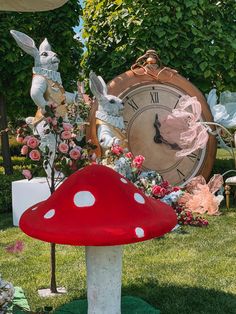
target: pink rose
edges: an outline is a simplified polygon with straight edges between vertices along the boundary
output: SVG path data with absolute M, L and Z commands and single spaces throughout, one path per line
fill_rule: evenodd
M 22 172 L 22 173 L 26 179 L 30 180 L 32 178 L 32 174 L 30 170 L 26 169 L 25 168 Z
M 27 155 L 28 151 L 28 146 L 27 145 L 23 145 L 23 147 L 21 149 L 21 154 L 23 155 Z
M 73 148 L 69 153 L 70 158 L 74 160 L 75 160 L 79 159 L 81 155 L 80 151 L 76 148 Z
M 70 131 L 63 131 L 61 134 L 61 138 L 65 140 L 68 139 L 69 139 L 73 136 L 72 135 Z
M 59 151 L 62 153 L 67 153 L 69 149 L 69 146 L 65 143 L 60 143 L 58 147 Z
M 172 191 L 175 192 L 179 191 L 180 189 L 181 188 L 176 186 L 172 188 Z
M 38 139 L 34 137 L 30 137 L 27 142 L 27 144 L 30 148 L 34 149 L 35 148 L 39 145 L 39 140 Z
M 169 182 L 166 180 L 162 182 L 161 185 L 163 188 L 167 189 L 169 186 Z
M 152 194 L 155 196 L 160 197 L 164 197 L 166 193 L 166 189 L 158 185 L 154 185 L 152 188 Z
M 141 168 L 144 161 L 145 161 L 145 157 L 141 155 L 136 156 L 133 160 L 132 165 L 136 168 L 140 169 Z
M 32 137 L 30 136 L 26 136 L 23 141 L 24 144 L 27 144 L 27 141 Z
M 19 143 L 23 143 L 24 139 L 24 138 L 18 135 L 17 134 L 16 141 Z
M 133 157 L 133 154 L 130 152 L 129 152 L 125 154 L 125 158 L 126 157 L 130 159 L 134 158 Z
M 32 159 L 34 161 L 39 161 L 41 157 L 40 152 L 37 150 L 32 150 L 29 154 L 30 159 Z
M 63 122 L 63 125 L 62 123 L 64 131 L 71 131 L 73 127 L 70 123 L 67 123 Z
M 123 148 L 121 146 L 117 145 L 113 145 L 111 148 L 111 152 L 114 153 L 114 154 L 119 156 L 122 152 L 123 154 Z
M 52 118 L 50 117 L 46 117 L 46 122 L 48 123 L 52 123 Z

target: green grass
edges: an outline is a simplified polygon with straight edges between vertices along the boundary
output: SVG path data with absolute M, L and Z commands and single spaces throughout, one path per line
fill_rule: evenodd
M 122 294 L 140 297 L 155 307 L 160 309 L 162 314 L 236 314 L 236 230 L 235 226 L 236 212 L 232 209 L 224 212 L 221 216 L 209 218 L 210 224 L 207 228 L 185 227 L 182 232 L 169 234 L 162 238 L 130 245 L 124 247 L 122 289 Z M 12 226 L 11 214 L 0 214 L 0 271 L 4 279 L 11 281 L 16 286 L 21 286 L 24 290 L 32 310 L 46 306 L 57 308 L 71 300 L 86 297 L 86 273 L 84 248 L 58 245 L 57 250 L 57 277 L 58 285 L 68 288 L 68 295 L 46 299 L 41 299 L 37 294 L 37 289 L 47 287 L 49 283 L 49 244 L 29 238 L 17 228 Z M 14 243 L 17 239 L 24 242 L 25 247 L 22 253 L 16 254 L 7 253 L 5 249 L 7 245 Z
M 236 314 L 236 209 L 231 208 L 229 211 L 223 209 L 223 214 L 218 217 L 207 217 L 210 223 L 207 228 L 185 227 L 182 232 L 169 234 L 162 238 L 126 246 L 124 248 L 122 287 L 122 294 L 140 297 L 155 307 L 160 309 L 162 314 Z M 48 299 L 43 299 L 38 296 L 37 289 L 49 287 L 50 265 L 49 244 L 29 238 L 17 228 L 12 226 L 11 213 L 0 213 L 0 273 L 4 279 L 10 281 L 16 286 L 21 286 L 24 290 L 32 311 L 49 306 L 56 308 L 74 299 L 82 299 L 86 297 L 86 272 L 84 248 L 58 245 L 57 250 L 57 280 L 58 286 L 65 286 L 68 291 L 67 295 Z M 212 173 L 223 173 L 227 170 L 234 168 L 233 161 L 225 150 L 218 149 L 216 162 Z M 24 249 L 22 253 L 14 254 L 6 252 L 6 246 L 13 244 L 17 239 L 24 242 Z M 15 167 L 21 167 L 23 160 L 15 157 L 14 162 Z
M 227 150 L 220 148 L 218 148 L 217 151 L 216 158 L 219 159 L 227 159 L 227 160 L 232 158 L 230 154 Z M 234 152 L 236 156 L 236 149 L 234 149 Z

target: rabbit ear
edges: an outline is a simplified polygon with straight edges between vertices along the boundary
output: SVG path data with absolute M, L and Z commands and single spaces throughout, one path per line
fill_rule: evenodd
M 92 92 L 96 98 L 101 98 L 101 96 L 103 96 L 107 95 L 107 90 L 106 85 L 102 78 L 97 76 L 92 70 L 89 75 L 89 85 Z
M 101 76 L 98 76 L 98 78 L 100 81 L 102 85 L 103 89 L 103 95 L 107 95 L 107 86 L 105 82 Z
M 19 47 L 28 54 L 34 57 L 35 59 L 39 54 L 39 52 L 35 45 L 35 44 L 34 40 L 25 34 L 21 32 L 13 30 L 10 31 L 10 32 L 13 37 L 16 41 Z
M 39 51 L 40 53 L 44 51 L 51 51 L 51 46 L 48 41 L 46 37 L 42 43 L 41 43 L 39 47 Z

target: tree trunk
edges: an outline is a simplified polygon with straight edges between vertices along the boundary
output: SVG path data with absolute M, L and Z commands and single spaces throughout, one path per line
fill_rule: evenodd
M 6 105 L 4 97 L 1 93 L 0 95 L 0 131 L 2 131 L 1 134 L 1 146 L 3 161 L 4 171 L 5 169 L 5 174 L 10 175 L 14 172 L 13 171 L 11 159 L 10 150 L 8 137 L 8 133 L 5 131 L 3 130 L 7 129 L 7 122 L 6 109 Z

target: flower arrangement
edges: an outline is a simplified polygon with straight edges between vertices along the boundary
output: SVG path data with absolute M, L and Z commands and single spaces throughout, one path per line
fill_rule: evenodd
M 75 119 L 75 109 L 70 109 L 70 121 L 69 119 L 65 122 L 61 116 L 57 116 L 56 109 L 56 104 L 53 103 L 45 108 L 46 111 L 44 115 L 45 119 L 43 136 L 36 133 L 28 124 L 24 123 L 17 129 L 17 134 L 16 141 L 22 144 L 21 153 L 23 155 L 35 162 L 34 166 L 30 169 L 24 169 L 22 173 L 29 180 L 36 174 L 39 169 L 45 169 L 46 173 L 51 173 L 54 179 L 59 179 L 69 175 L 78 169 L 94 161 L 95 157 L 94 154 L 90 154 L 90 150 L 95 147 L 90 143 L 86 143 L 83 136 L 85 124 L 83 119 L 88 115 L 90 108 L 86 103 L 80 104 L 79 109 L 82 112 L 83 118 L 79 115 Z
M 173 207 L 176 212 L 178 218 L 178 222 L 180 225 L 203 226 L 208 226 L 208 221 L 200 216 L 194 215 L 189 209 L 182 206 L 178 203 L 179 199 L 186 193 L 185 189 L 178 187 L 170 185 L 168 181 L 163 180 L 160 174 L 155 171 L 142 171 L 142 166 L 145 159 L 143 156 L 133 156 L 131 152 L 126 152 L 123 148 L 118 145 L 113 145 L 110 150 L 106 151 L 105 155 L 100 162 L 104 165 L 108 166 L 112 168 L 119 173 L 124 176 L 132 182 L 141 190 L 147 195 L 154 198 L 162 201 Z
M 6 313 L 8 305 L 12 302 L 14 296 L 14 292 L 15 292 L 14 288 L 12 284 L 8 282 L 3 280 L 0 275 L 0 314 L 2 314 Z
M 105 152 L 105 156 L 101 159 L 100 163 L 107 166 L 112 168 L 119 173 L 130 180 L 130 181 L 134 183 L 137 179 L 141 171 L 142 166 L 145 159 L 142 155 L 137 156 L 133 156 L 131 152 L 128 152 L 120 146 L 118 145 L 113 145 L 110 149 Z

